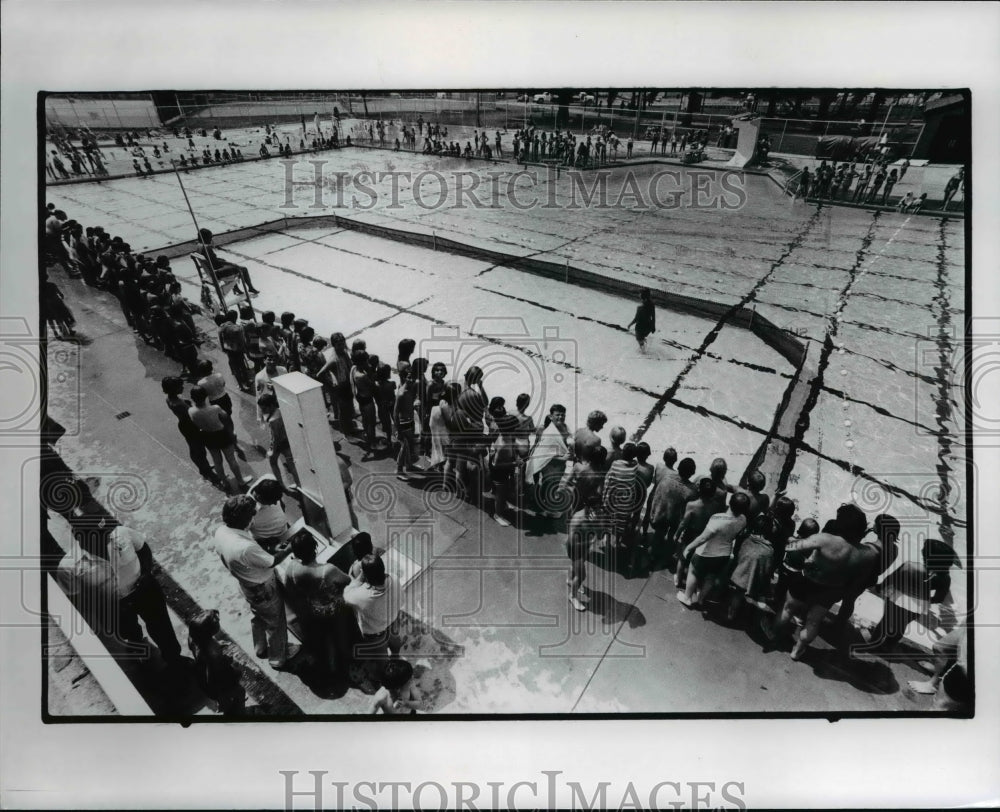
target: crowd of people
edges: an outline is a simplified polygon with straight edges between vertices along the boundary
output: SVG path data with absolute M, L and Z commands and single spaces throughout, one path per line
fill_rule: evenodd
M 698 478 L 696 461 L 667 448 L 656 466 L 648 443 L 629 441 L 624 426 L 613 426 L 602 439 L 609 418 L 596 409 L 576 431 L 566 424 L 566 406 L 553 402 L 537 426 L 530 394 L 488 393 L 480 367 L 459 371 L 414 355 L 418 344 L 410 338 L 399 341 L 393 365 L 368 350 L 367 340 L 333 332 L 328 340 L 293 312 L 257 314 L 251 307 L 215 313 L 219 342 L 237 386 L 255 398 L 259 422 L 268 433 L 271 476 L 247 494 L 250 481 L 232 418 L 233 405 L 225 379 L 197 349 L 204 338 L 192 319 L 201 309 L 184 299 L 167 259 L 134 255 L 127 243 L 97 227 L 84 228 L 51 205 L 45 211 L 46 258 L 116 296 L 129 327 L 180 363 L 180 375 L 163 378 L 162 389 L 199 474 L 228 494 L 214 546 L 250 604 L 256 653 L 280 670 L 296 659 L 296 649 L 288 643 L 283 600 L 295 605 L 311 655 L 334 675 L 347 675 L 361 645 L 377 659 L 397 660 L 401 646 L 399 589 L 365 532 L 352 541 L 353 564 L 316 563 L 316 540 L 307 533 L 290 538 L 282 499 L 299 497 L 295 469 L 272 381 L 286 372 L 299 370 L 320 383 L 331 423 L 362 446 L 368 458 L 392 455 L 400 481 L 425 486 L 430 479 L 481 509 L 503 527 L 543 523 L 566 534 L 568 601 L 577 612 L 588 609 L 587 562 L 634 577 L 664 568 L 673 572 L 679 602 L 761 630 L 771 645 L 789 641 L 793 659 L 802 659 L 831 608 L 840 602 L 837 623 L 843 632 L 859 596 L 884 578 L 886 611 L 871 647 L 893 646 L 913 618 L 926 618 L 930 604 L 949 600 L 949 570 L 959 562 L 949 544 L 928 539 L 921 562 L 899 562 L 899 521 L 882 514 L 871 524 L 856 504 L 844 504 L 825 525 L 807 517 L 795 528 L 795 503 L 782 493 L 768 494 L 764 474 L 751 469 L 738 486 L 729 483 L 727 461 L 717 457 Z M 413 670 L 398 664 L 378 672 L 385 681 L 374 711 L 409 712 L 415 707 L 407 685 Z M 192 649 L 204 654 L 209 672 L 219 657 L 210 640 L 211 617 L 192 630 Z M 633 321 L 640 347 L 655 330 L 655 313 L 647 291 Z M 246 269 L 219 261 L 211 251 L 212 234 L 202 234 L 203 255 L 221 272 L 236 275 L 253 291 Z M 338 455 L 349 498 L 351 476 Z M 291 555 L 280 579 L 275 568 Z
M 827 163 L 824 158 L 814 170 L 806 168 L 799 174 L 794 196 L 807 199 L 839 201 L 882 206 L 890 205 L 893 190 L 906 174 L 910 164 L 909 159 L 904 159 L 898 167 L 890 167 L 885 157 L 880 157 L 875 160 L 860 165 L 856 162 Z M 921 211 L 927 205 L 927 192 L 916 195 L 910 190 L 893 203 L 893 207 L 900 212 L 909 213 Z M 963 168 L 946 183 L 941 210 L 945 209 L 958 191 L 965 191 L 965 173 Z

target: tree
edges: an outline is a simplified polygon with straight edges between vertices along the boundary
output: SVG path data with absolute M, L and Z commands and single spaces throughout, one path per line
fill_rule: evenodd
M 608 109 L 612 108 L 614 102 L 619 94 L 618 90 L 607 90 L 607 105 Z
M 573 95 L 572 90 L 562 89 L 557 91 L 553 94 L 555 101 L 558 106 L 556 120 L 556 126 L 559 128 L 568 127 L 569 121 L 569 106 L 573 101 Z
M 868 111 L 867 117 L 870 121 L 874 121 L 878 115 L 880 109 L 884 104 L 888 95 L 882 92 L 875 92 Z

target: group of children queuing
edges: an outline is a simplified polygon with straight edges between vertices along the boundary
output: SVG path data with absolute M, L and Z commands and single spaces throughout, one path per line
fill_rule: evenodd
M 851 201 L 855 203 L 889 206 L 894 187 L 905 175 L 911 163 L 905 158 L 899 166 L 890 168 L 884 156 L 860 167 L 856 162 L 828 163 L 824 159 L 812 172 L 808 167 L 802 170 L 795 196 L 807 199 Z M 923 192 L 916 196 L 911 190 L 895 202 L 894 206 L 899 212 L 910 213 L 919 211 L 926 205 L 927 193 Z M 945 209 L 960 188 L 964 193 L 965 176 L 963 168 L 946 183 L 941 209 Z

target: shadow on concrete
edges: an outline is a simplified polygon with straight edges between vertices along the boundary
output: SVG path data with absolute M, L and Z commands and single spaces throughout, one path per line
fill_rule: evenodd
M 842 653 L 834 649 L 822 649 L 810 648 L 802 660 L 811 667 L 818 678 L 846 682 L 856 689 L 870 694 L 887 695 L 899 693 L 900 686 L 891 669 L 885 663 L 875 660 L 861 660 L 847 657 Z

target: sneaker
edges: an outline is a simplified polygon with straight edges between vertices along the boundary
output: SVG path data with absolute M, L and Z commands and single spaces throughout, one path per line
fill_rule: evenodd
M 586 611 L 586 606 L 575 596 L 570 596 L 569 600 L 574 609 L 581 612 Z
M 584 603 L 590 603 L 591 598 L 586 592 L 584 588 L 580 587 L 577 592 L 576 596 L 578 600 Z

